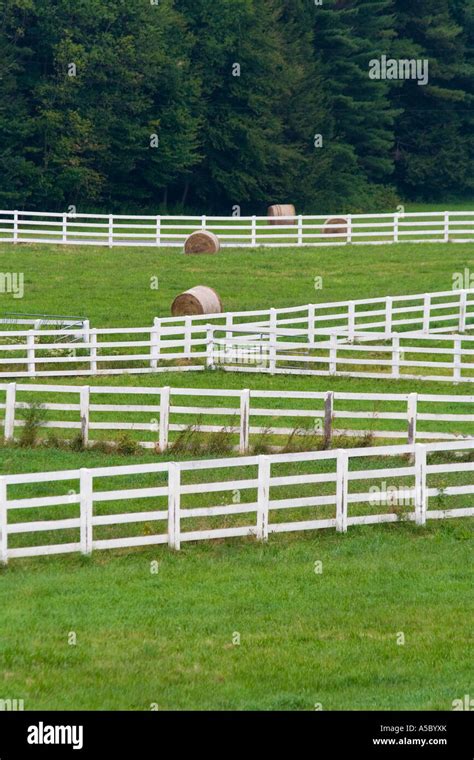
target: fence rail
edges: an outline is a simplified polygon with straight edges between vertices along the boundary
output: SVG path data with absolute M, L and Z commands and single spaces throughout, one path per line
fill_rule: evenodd
M 277 220 L 265 216 L 229 217 L 195 216 L 129 215 L 35 212 L 16 210 L 0 210 L 0 242 L 23 243 L 50 243 L 66 245 L 125 246 L 182 247 L 185 239 L 194 229 L 205 228 L 217 234 L 223 246 L 240 247 L 275 246 L 309 246 L 359 244 L 443 242 L 472 242 L 474 238 L 474 211 L 415 212 L 375 214 L 333 215 L 345 221 L 325 226 L 330 218 L 326 215 L 299 215 L 295 217 L 281 217 Z
M 141 446 L 165 452 L 179 443 L 179 434 L 188 431 L 193 434 L 225 434 L 228 446 L 243 454 L 248 454 L 254 444 L 262 444 L 264 439 L 274 449 L 307 444 L 308 439 L 321 440 L 327 448 L 338 438 L 369 436 L 375 440 L 406 440 L 408 444 L 424 441 L 460 439 L 474 437 L 474 396 L 379 393 L 318 392 L 202 389 L 197 388 L 34 385 L 9 383 L 0 385 L 0 408 L 3 412 L 3 434 L 6 442 L 14 441 L 25 424 L 25 413 L 35 404 L 41 404 L 44 416 L 39 422 L 38 429 L 77 435 L 83 447 L 89 446 L 111 433 L 126 432 Z M 449 423 L 449 431 L 442 429 L 444 423 Z
M 318 452 L 128 466 L 0 476 L 0 563 L 14 558 L 81 552 L 89 555 L 95 550 L 167 544 L 177 551 L 183 542 L 249 536 L 265 541 L 270 534 L 331 528 L 344 533 L 350 526 L 389 523 L 407 519 L 422 527 L 427 520 L 474 516 L 474 470 L 472 459 L 474 445 L 472 441 L 380 447 Z M 127 503 L 127 511 L 117 512 L 117 504 Z M 33 543 L 39 533 L 47 543 Z
M 241 332 L 249 332 L 251 328 L 233 328 L 232 332 L 219 337 L 219 328 L 209 326 L 208 331 L 207 366 L 211 368 L 219 367 L 225 370 L 277 374 L 291 374 L 421 380 L 428 381 L 474 382 L 474 336 L 412 333 L 381 334 L 356 332 L 353 336 L 353 342 L 349 342 L 345 333 L 317 334 L 312 342 L 308 342 L 306 332 L 300 334 L 295 330 L 267 330 L 262 339 L 263 328 L 254 328 L 257 334 L 255 338 L 240 339 Z
M 202 370 L 205 363 L 209 363 L 209 341 L 222 333 L 229 346 L 236 348 L 239 342 L 246 347 L 246 365 L 254 352 L 253 364 L 261 364 L 259 354 L 266 342 L 269 351 L 272 341 L 292 337 L 311 346 L 319 336 L 328 337 L 333 333 L 350 342 L 361 339 L 366 332 L 389 341 L 395 332 L 401 337 L 420 333 L 426 336 L 448 333 L 461 335 L 474 326 L 474 289 L 342 302 L 312 304 L 296 307 L 178 318 L 156 318 L 152 326 L 92 329 L 88 321 L 83 324 L 79 344 L 75 337 L 68 342 L 63 330 L 0 330 L 0 377 L 7 378 L 69 376 L 153 372 L 175 370 Z M 184 359 L 196 363 L 176 366 L 176 362 Z

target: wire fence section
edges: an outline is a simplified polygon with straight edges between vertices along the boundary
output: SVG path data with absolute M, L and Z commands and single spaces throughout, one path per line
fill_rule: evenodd
M 205 216 L 127 215 L 39 212 L 16 210 L 0 210 L 0 242 L 23 243 L 50 243 L 67 245 L 124 246 L 182 247 L 187 235 L 201 227 L 216 233 L 224 247 L 291 246 L 308 246 L 410 242 L 416 243 L 429 242 L 472 242 L 474 238 L 474 211 L 410 212 L 399 213 L 339 215 L 303 215 L 274 218 L 263 216 L 239 216 L 221 217 Z
M 250 364 L 263 368 L 274 343 L 287 338 L 306 343 L 309 348 L 321 337 L 340 336 L 338 341 L 352 342 L 368 333 L 389 342 L 394 334 L 430 336 L 447 333 L 463 337 L 474 325 L 474 289 L 308 305 L 289 308 L 180 317 L 155 318 L 152 325 L 144 327 L 92 328 L 86 319 L 78 329 L 49 329 L 48 325 L 29 330 L 5 329 L 0 330 L 0 377 L 8 378 L 70 376 L 170 371 L 202 370 L 206 364 L 228 364 L 234 353 L 244 368 Z M 225 361 L 209 361 L 210 343 L 221 350 L 223 337 L 226 344 Z M 241 343 L 245 361 L 238 347 Z M 276 364 L 271 359 L 270 370 Z
M 80 552 L 87 555 L 96 550 L 125 548 L 166 544 L 177 551 L 184 542 L 248 536 L 264 542 L 270 534 L 331 528 L 343 533 L 351 526 L 411 521 L 422 527 L 429 520 L 474 516 L 473 496 L 474 492 L 473 468 L 474 440 L 460 442 L 438 443 L 259 456 L 9 475 L 0 476 L 0 563 L 15 558 Z
M 9 383 L 0 385 L 0 406 L 4 440 L 8 443 L 20 441 L 32 409 L 36 414 L 37 433 L 47 437 L 41 440 L 75 440 L 82 449 L 102 441 L 111 442 L 124 433 L 137 445 L 162 452 L 168 451 L 186 453 L 238 451 L 241 455 L 265 447 L 269 450 L 291 450 L 337 446 L 343 438 L 364 440 L 366 444 L 387 441 L 414 443 L 423 441 L 474 438 L 474 396 L 407 393 L 367 393 L 204 389 L 198 388 L 38 385 Z

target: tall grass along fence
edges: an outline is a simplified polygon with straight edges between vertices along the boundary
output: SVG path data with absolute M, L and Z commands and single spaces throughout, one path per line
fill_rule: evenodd
M 3 432 L 6 443 L 20 440 L 31 410 L 36 414 L 37 438 L 46 431 L 64 437 L 73 433 L 84 448 L 100 441 L 111 441 L 111 436 L 126 433 L 136 444 L 163 452 L 168 450 L 199 451 L 196 439 L 205 435 L 221 447 L 247 454 L 254 448 L 289 449 L 310 444 L 330 447 L 342 437 L 406 441 L 410 444 L 423 441 L 474 437 L 474 396 L 403 393 L 368 393 L 241 390 L 217 390 L 213 389 L 43 385 L 11 384 L 0 384 L 0 408 L 3 412 Z
M 271 372 L 276 368 L 276 360 L 273 356 L 277 344 L 289 338 L 305 345 L 310 355 L 316 339 L 331 340 L 333 335 L 339 336 L 335 344 L 375 338 L 385 342 L 412 335 L 430 336 L 447 333 L 453 334 L 453 340 L 464 341 L 462 335 L 474 325 L 474 289 L 466 290 L 307 305 L 299 307 L 176 318 L 156 318 L 151 326 L 95 329 L 86 321 L 70 341 L 65 340 L 65 329 L 0 330 L 0 374 L 4 377 L 29 377 L 134 373 L 157 371 L 203 369 L 204 365 L 234 363 L 232 357 L 245 366 L 252 363 L 262 368 L 266 361 Z M 224 340 L 226 348 L 224 362 L 214 355 L 216 346 L 221 354 Z
M 80 552 L 88 554 L 95 550 L 168 544 L 172 549 L 179 549 L 182 542 L 250 536 L 264 542 L 270 534 L 331 528 L 344 533 L 350 526 L 411 521 L 422 527 L 428 520 L 474 516 L 473 497 L 474 492 L 473 469 L 474 440 L 462 442 L 395 446 L 185 462 L 179 462 L 0 476 L 0 561 L 4 563 L 13 558 Z
M 187 236 L 196 229 L 203 228 L 214 232 L 220 239 L 223 246 L 239 247 L 276 246 L 304 246 L 411 242 L 415 243 L 430 242 L 472 242 L 474 238 L 474 211 L 419 212 L 374 214 L 337 215 L 339 222 L 327 224 L 329 216 L 311 215 L 278 218 L 278 224 L 265 216 L 236 217 L 188 216 L 80 214 L 2 210 L 0 214 L 0 242 L 21 243 L 50 243 L 67 245 L 124 246 L 182 247 Z

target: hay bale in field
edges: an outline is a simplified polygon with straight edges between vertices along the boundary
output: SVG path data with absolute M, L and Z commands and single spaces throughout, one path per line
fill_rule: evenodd
M 222 313 L 223 309 L 221 299 L 214 289 L 206 286 L 196 286 L 178 295 L 174 300 L 171 309 L 172 316 L 180 316 L 206 314 Z
M 220 248 L 220 242 L 217 236 L 213 233 L 204 229 L 200 229 L 190 234 L 185 241 L 184 246 L 184 252 L 187 254 L 213 254 L 219 252 Z
M 268 210 L 269 224 L 274 225 L 291 225 L 296 224 L 296 210 L 294 205 L 290 204 L 276 204 L 269 207 Z M 292 217 L 292 219 L 282 219 L 279 217 Z
M 336 218 L 337 217 L 326 220 L 322 232 L 327 235 L 347 235 L 348 231 L 348 226 L 347 219 L 342 217 Z

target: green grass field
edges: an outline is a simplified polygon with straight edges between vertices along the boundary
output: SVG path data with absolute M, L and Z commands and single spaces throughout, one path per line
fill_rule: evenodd
M 250 540 L 187 544 L 177 556 L 166 548 L 98 552 L 88 559 L 77 556 L 12 561 L 0 574 L 0 698 L 24 698 L 26 709 L 149 709 L 156 703 L 160 709 L 314 709 L 319 702 L 324 709 L 450 709 L 452 701 L 469 692 L 472 676 L 469 666 L 472 520 L 437 521 L 420 530 L 407 523 L 351 529 L 345 537 L 329 531 L 273 536 L 264 547 Z M 21 301 L 0 293 L 0 312 L 44 313 L 87 316 L 95 327 L 150 325 L 154 316 L 167 316 L 174 296 L 193 285 L 208 284 L 219 291 L 226 309 L 239 310 L 300 305 L 310 302 L 451 290 L 454 275 L 472 268 L 472 246 L 463 244 L 409 245 L 263 250 L 227 250 L 214 257 L 186 257 L 177 250 L 125 249 L 0 245 L 0 271 L 25 273 L 25 295 Z M 99 378 L 93 384 L 167 384 L 183 386 L 381 392 L 472 393 L 472 385 L 422 382 L 234 375 L 219 373 Z M 152 452 L 126 457 L 96 451 L 78 453 L 51 448 L 28 449 L 11 447 L 0 449 L 0 473 L 11 473 L 157 461 Z M 75 647 L 68 643 L 69 632 L 78 634 Z M 317 560 L 323 562 L 323 574 L 313 572 Z M 323 290 L 314 290 L 317 276 L 323 278 Z M 159 573 L 151 573 L 151 562 L 159 561 Z M 397 634 L 405 633 L 405 645 L 397 645 Z M 240 633 L 240 645 L 232 644 L 235 633 Z M 158 277 L 158 291 L 150 287 Z

